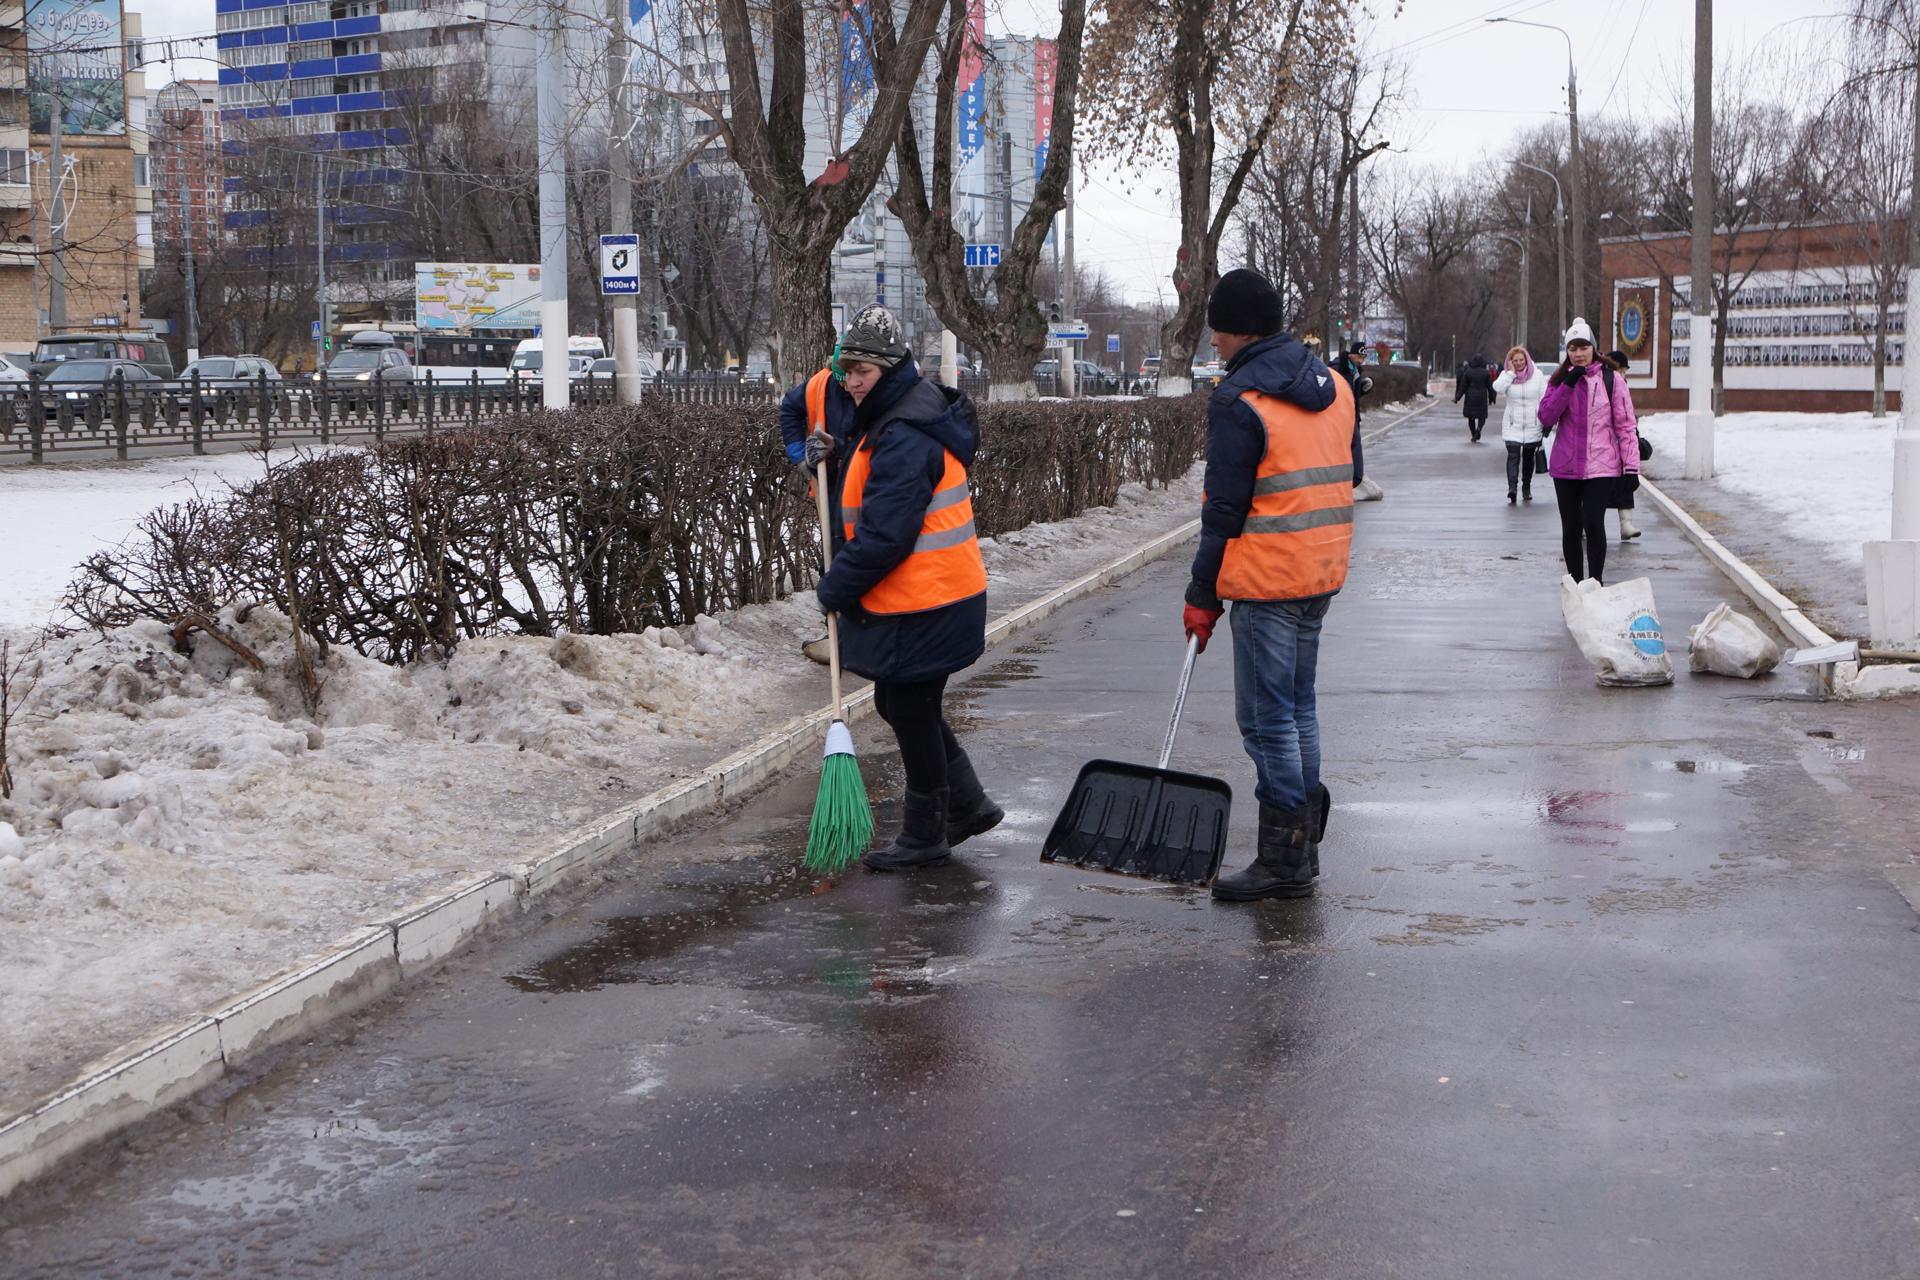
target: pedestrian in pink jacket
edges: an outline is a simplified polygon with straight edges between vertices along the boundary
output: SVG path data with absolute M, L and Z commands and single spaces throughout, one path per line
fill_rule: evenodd
M 1606 362 L 1596 359 L 1592 329 L 1584 319 L 1576 318 L 1565 334 L 1566 359 L 1550 377 L 1538 410 L 1538 420 L 1553 439 L 1548 470 L 1553 480 L 1561 519 L 1563 552 L 1568 572 L 1577 580 L 1603 581 L 1607 542 L 1605 515 L 1613 504 L 1620 476 L 1638 474 L 1640 464 L 1636 417 L 1624 379 L 1617 379 Z

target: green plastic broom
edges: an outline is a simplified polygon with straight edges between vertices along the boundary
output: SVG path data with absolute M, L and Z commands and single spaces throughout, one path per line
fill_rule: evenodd
M 873 840 L 874 822 L 850 731 L 844 719 L 836 614 L 827 613 L 833 719 L 826 738 L 821 779 L 803 862 L 808 870 L 830 874 L 844 870 L 866 851 Z M 823 566 L 831 565 L 832 548 L 826 462 L 820 461 L 815 485 L 821 529 Z

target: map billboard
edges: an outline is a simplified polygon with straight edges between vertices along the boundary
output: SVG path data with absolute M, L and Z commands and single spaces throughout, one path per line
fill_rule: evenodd
M 541 267 L 530 264 L 417 263 L 415 280 L 416 324 L 420 331 L 536 330 L 538 326 L 541 291 Z

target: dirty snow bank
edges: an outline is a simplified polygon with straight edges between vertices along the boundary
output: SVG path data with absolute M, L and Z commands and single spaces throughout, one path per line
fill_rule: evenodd
M 1893 442 L 1899 421 L 1897 415 L 1875 420 L 1867 413 L 1828 414 L 1751 412 L 1724 415 L 1715 424 L 1715 485 L 1750 497 L 1781 519 L 1780 533 L 1825 550 L 1843 565 L 1862 566 L 1864 541 L 1888 538 L 1891 531 Z M 1679 476 L 1685 456 L 1685 413 L 1660 413 L 1640 418 L 1640 429 L 1656 449 L 1647 469 L 1650 477 Z
M 219 625 L 262 659 L 263 673 L 202 632 L 179 654 L 167 629 L 151 622 L 54 641 L 33 657 L 38 681 L 16 723 L 16 795 L 0 804 L 0 1050 L 0 1102 L 13 1107 L 72 1076 L 87 1059 L 236 993 L 340 936 L 467 876 L 540 854 L 558 831 L 594 818 L 731 753 L 772 726 L 824 703 L 825 673 L 799 656 L 797 643 L 821 630 L 810 594 L 672 630 L 613 636 L 468 640 L 450 661 L 394 669 L 337 648 L 318 662 L 319 705 L 306 710 L 286 617 L 264 606 Z M 1127 486 L 1116 505 L 985 541 L 992 613 L 1005 613 L 1197 514 L 1199 469 L 1166 491 Z M 19 644 L 30 633 L 0 625 Z

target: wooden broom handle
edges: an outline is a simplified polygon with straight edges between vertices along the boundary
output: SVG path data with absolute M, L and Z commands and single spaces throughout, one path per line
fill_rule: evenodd
M 831 532 L 831 514 L 828 496 L 828 472 L 826 462 L 823 458 L 817 467 L 816 494 L 821 534 L 823 569 L 830 568 L 832 557 Z M 829 611 L 826 615 L 830 660 L 832 708 L 834 720 L 843 720 L 842 676 L 837 637 L 837 615 Z

